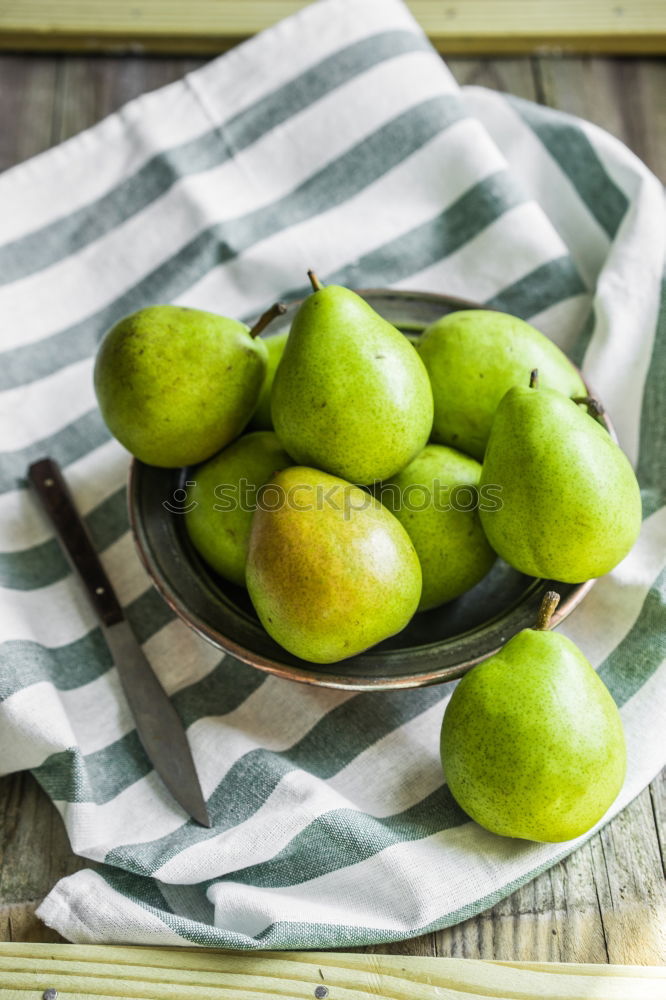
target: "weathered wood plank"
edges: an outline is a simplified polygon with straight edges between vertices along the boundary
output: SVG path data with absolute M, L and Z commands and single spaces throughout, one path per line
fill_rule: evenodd
M 646 790 L 593 840 L 593 860 L 609 962 L 621 964 L 626 961 L 647 965 L 664 960 L 666 953 L 666 892 L 659 846 L 659 838 L 652 806 L 650 790 Z
M 62 141 L 93 125 L 102 118 L 121 107 L 129 100 L 179 79 L 187 72 L 201 64 L 203 60 L 179 58 L 102 57 L 96 58 L 71 56 L 64 59 L 56 93 L 54 112 L 54 143 Z
M 536 89 L 532 61 L 526 58 L 489 58 L 477 59 L 453 57 L 446 60 L 447 65 L 457 81 L 462 86 L 481 86 L 508 93 L 531 100 L 536 100 Z
M 62 943 L 65 939 L 42 923 L 34 914 L 39 901 L 0 906 L 0 941 L 50 943 Z
M 52 0 L 23 0 L 0 7 L 0 45 L 7 48 L 95 51 L 144 51 L 182 53 L 211 53 L 251 35 L 306 6 L 307 0 L 191 0 L 185 5 L 178 0 L 116 0 L 112 5 L 105 0 L 71 0 L 66 4 L 53 4 Z M 614 0 L 560 0 L 556 3 L 535 3 L 530 0 L 450 0 L 446 5 L 434 0 L 407 0 L 414 14 L 438 48 L 445 53 L 489 54 L 539 52 L 547 48 L 573 52 L 648 53 L 663 52 L 666 41 L 666 11 L 660 0 L 636 0 L 621 5 Z
M 0 779 L 0 939 L 37 941 L 62 940 L 59 935 L 50 930 L 34 917 L 34 909 L 56 881 L 91 863 L 72 854 L 62 819 L 30 773 L 22 773 Z
M 53 144 L 51 133 L 57 76 L 60 58 L 55 56 L 35 56 L 28 59 L 15 55 L 5 55 L 0 60 L 0 171 L 43 151 Z
M 300 998 L 344 996 L 351 1000 L 375 997 L 384 1000 L 428 1000 L 434 994 L 468 1000 L 489 997 L 520 1000 L 537 996 L 546 1000 L 577 1000 L 592 995 L 612 1000 L 661 1000 L 666 980 L 666 969 L 613 966 L 503 964 L 469 960 L 382 956 L 316 952 L 235 953 L 177 948 L 129 948 L 89 945 L 51 947 L 47 945 L 0 944 L 0 988 L 9 1000 L 48 990 L 75 998 L 91 996 L 161 1000 L 166 996 L 186 1000 L 236 1000 L 239 996 L 254 1000 L 282 997 Z

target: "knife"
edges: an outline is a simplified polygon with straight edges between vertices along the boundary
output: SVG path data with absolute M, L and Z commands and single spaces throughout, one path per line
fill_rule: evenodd
M 113 659 L 142 744 L 154 768 L 178 804 L 202 826 L 212 827 L 183 725 L 170 700 L 156 676 L 123 614 L 122 608 L 96 553 L 83 522 L 77 511 L 59 466 L 53 459 L 45 458 L 30 465 L 27 475 L 45 510 L 73 569 L 78 573 L 100 622 L 103 634 Z

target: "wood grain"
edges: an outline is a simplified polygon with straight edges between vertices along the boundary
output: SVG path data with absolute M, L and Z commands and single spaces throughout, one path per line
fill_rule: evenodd
M 52 131 L 55 112 L 55 99 L 59 59 L 49 56 L 34 56 L 29 59 L 19 56 L 4 55 L 0 60 L 0 167 L 4 168 L 38 154 L 52 145 L 55 140 Z
M 551 965 L 522 963 L 496 964 L 485 961 L 363 955 L 337 952 L 243 953 L 185 949 L 31 944 L 0 944 L 0 989 L 9 1000 L 21 1000 L 28 992 L 41 993 L 49 989 L 72 999 L 91 995 L 146 1000 L 236 1000 L 239 996 L 251 1000 L 283 997 L 292 1000 L 343 996 L 349 1000 L 428 1000 L 435 995 L 465 1000 L 492 997 L 502 1000 L 528 1000 L 537 996 L 545 1000 L 582 1000 L 593 995 L 608 1000 L 662 1000 L 666 986 L 666 969 L 623 966 Z
M 509 93 L 530 100 L 537 100 L 535 80 L 532 62 L 529 58 L 491 58 L 475 59 L 456 57 L 446 59 L 446 64 L 461 86 L 482 86 L 505 93 Z
M 666 900 L 664 854 L 666 835 L 666 776 L 662 775 L 604 830 L 574 854 L 481 915 L 447 929 L 405 942 L 362 950 L 371 953 L 401 956 L 446 956 L 526 962 L 574 962 L 666 964 Z M 0 168 L 5 168 L 85 128 L 140 93 L 173 81 L 200 63 L 196 60 L 97 57 L 5 56 L 0 57 Z M 588 118 L 613 132 L 664 177 L 666 159 L 663 94 L 666 90 L 666 67 L 653 59 L 450 59 L 447 63 L 460 83 L 488 86 L 542 102 Z M 30 774 L 0 779 L 0 940 L 51 942 L 63 940 L 34 917 L 34 909 L 59 878 L 93 864 L 72 855 L 60 817 Z
M 0 940 L 52 941 L 61 939 L 34 917 L 34 910 L 50 887 L 61 878 L 91 864 L 72 853 L 61 818 L 30 773 L 21 773 L 0 780 Z
M 185 4 L 178 0 L 66 0 L 58 4 L 50 0 L 5 0 L 0 6 L 0 46 L 7 48 L 107 51 L 194 53 L 212 53 L 249 36 L 306 6 L 306 0 L 190 0 Z M 661 0 L 585 0 L 558 0 L 557 4 L 527 0 L 450 0 L 445 5 L 437 0 L 408 0 L 411 10 L 436 46 L 447 54 L 529 53 L 548 49 L 572 52 L 662 53 L 666 45 L 666 8 Z

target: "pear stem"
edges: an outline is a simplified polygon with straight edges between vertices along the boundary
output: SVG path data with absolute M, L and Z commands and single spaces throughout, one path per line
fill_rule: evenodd
M 547 631 L 551 626 L 551 618 L 560 602 L 560 595 L 554 591 L 547 591 L 541 602 L 537 616 L 537 621 L 534 629 L 540 631 Z
M 537 367 L 530 372 L 529 387 L 534 389 L 538 388 L 538 383 L 539 373 Z
M 282 303 L 276 303 L 264 312 L 250 329 L 249 332 L 252 338 L 256 338 L 273 320 L 287 311 L 287 307 Z
M 572 401 L 577 404 L 583 405 L 587 406 L 588 414 L 595 419 L 599 419 L 604 413 L 604 407 L 598 400 L 590 396 L 583 396 L 581 397 L 574 397 Z
M 312 286 L 314 293 L 320 290 L 324 287 L 320 281 L 316 273 L 312 270 L 308 270 L 307 273 Z

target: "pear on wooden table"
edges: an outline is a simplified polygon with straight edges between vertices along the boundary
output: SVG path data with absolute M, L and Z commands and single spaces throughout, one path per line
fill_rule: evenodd
M 407 339 L 357 294 L 340 286 L 323 287 L 311 271 L 313 292 L 298 309 L 273 385 L 271 407 L 274 428 L 287 451 L 302 465 L 313 466 L 357 484 L 368 484 L 386 478 L 401 469 L 425 446 L 431 430 L 433 411 L 432 393 L 427 373 L 419 356 Z
M 442 318 L 426 329 L 416 345 L 431 380 L 434 400 L 433 441 L 454 447 L 482 460 L 496 409 L 504 395 L 512 386 L 524 384 L 525 373 L 538 367 L 544 387 L 555 389 L 570 397 L 586 395 L 585 386 L 577 370 L 558 347 L 533 326 L 514 316 L 496 311 L 478 309 L 457 311 Z
M 482 467 L 476 460 L 451 448 L 430 443 L 405 469 L 378 486 L 374 492 L 401 523 L 412 540 L 422 567 L 423 585 L 418 611 L 430 609 L 457 597 L 477 584 L 488 572 L 497 557 L 487 540 L 480 522 L 478 485 Z
M 499 503 L 496 510 L 480 510 L 482 524 L 490 544 L 506 562 L 524 574 L 575 584 L 606 574 L 630 552 L 641 527 L 641 498 L 638 484 L 628 459 L 603 426 L 585 408 L 552 389 L 542 388 L 535 371 L 529 385 L 511 388 L 498 407 L 485 456 L 480 486 L 499 488 Z
M 178 467 L 198 463 L 210 457 L 241 433 L 255 408 L 266 370 L 267 348 L 257 334 L 285 308 L 280 305 L 272 306 L 251 329 L 238 321 L 200 310 L 170 305 L 148 306 L 122 319 L 105 336 L 98 351 L 94 372 L 95 390 L 102 415 L 111 433 L 136 457 L 145 463 L 163 467 Z
M 330 663 L 350 657 L 401 631 L 416 611 L 421 593 L 421 568 L 414 548 L 401 523 L 368 492 L 318 470 L 299 466 L 280 471 L 265 488 L 263 505 L 259 506 L 253 518 L 246 572 L 247 589 L 263 626 L 272 638 L 292 654 L 315 663 Z
M 192 482 L 187 491 L 185 522 L 189 537 L 199 553 L 211 567 L 227 579 L 240 586 L 245 586 L 245 571 L 252 518 L 255 510 L 258 490 L 278 471 L 292 464 L 275 434 L 267 430 L 245 434 L 202 465 L 192 471 Z
M 441 735 L 441 755 L 447 783 L 454 798 L 468 815 L 486 829 L 506 836 L 545 842 L 562 842 L 582 835 L 602 818 L 622 788 L 626 769 L 626 747 L 620 714 L 610 693 L 579 648 L 569 638 L 546 629 L 560 596 L 552 592 L 544 597 L 536 628 L 523 630 L 507 642 L 501 651 L 469 671 L 454 690 L 445 712 Z

